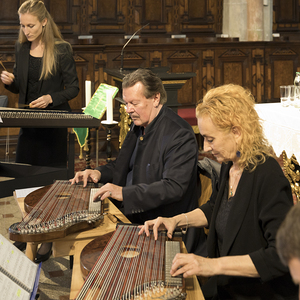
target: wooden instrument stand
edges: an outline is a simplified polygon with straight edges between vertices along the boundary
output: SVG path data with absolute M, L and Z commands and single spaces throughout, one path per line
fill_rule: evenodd
M 131 223 L 116 207 L 112 202 L 105 198 L 104 211 L 105 215 L 104 220 L 99 226 L 93 229 L 68 235 L 64 238 L 46 241 L 49 242 L 53 242 L 52 250 L 53 252 L 53 257 L 74 256 L 72 275 L 69 300 L 74 300 L 83 284 L 84 280 L 81 272 L 80 261 L 80 255 L 84 247 L 93 240 L 98 237 L 114 231 L 116 228 L 116 224 L 120 222 L 127 223 Z M 186 279 L 186 288 L 187 296 L 186 300 L 204 300 L 204 298 L 196 276 Z M 26 254 L 31 260 L 34 260 L 39 243 L 30 242 L 27 243 Z M 17 198 L 14 191 L 14 197 L 17 202 L 23 216 L 26 214 L 24 207 L 24 198 Z

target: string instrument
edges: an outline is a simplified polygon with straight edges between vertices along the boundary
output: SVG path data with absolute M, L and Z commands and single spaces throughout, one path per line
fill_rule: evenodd
M 55 128 L 64 128 L 79 127 L 98 128 L 100 125 L 100 120 L 89 115 L 82 113 L 77 113 L 65 111 L 54 110 L 24 109 L 20 109 L 8 108 L 0 107 L 0 117 L 2 121 L 0 123 L 0 127 L 22 127 Z
M 62 180 L 58 180 L 53 184 L 37 190 L 25 197 L 24 202 L 24 209 L 28 214 L 23 218 L 21 222 L 13 224 L 9 228 L 9 238 L 14 241 L 25 242 L 41 242 L 64 237 L 72 233 L 93 228 L 99 225 L 103 220 L 103 208 L 102 201 L 97 202 L 93 202 L 93 196 L 96 191 L 95 184 L 90 183 L 85 187 L 81 184 L 71 185 L 70 181 Z
M 181 244 L 180 240 L 169 240 L 164 232 L 160 232 L 156 242 L 151 234 L 149 238 L 145 235 L 137 235 L 140 229 L 136 226 L 128 225 L 119 225 L 115 231 L 86 278 L 75 300 L 92 299 L 102 300 L 138 299 L 142 300 L 153 299 L 159 299 L 180 300 L 186 298 L 185 285 L 182 276 L 174 277 L 170 275 L 171 264 L 176 253 L 181 252 Z

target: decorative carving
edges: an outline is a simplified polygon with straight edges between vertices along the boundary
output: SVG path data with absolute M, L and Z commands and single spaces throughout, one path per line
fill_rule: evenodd
M 234 49 L 230 49 L 224 52 L 220 57 L 222 58 L 227 57 L 231 57 L 236 56 L 243 57 L 248 56 L 245 53 L 238 49 L 232 48 Z
M 213 66 L 214 64 L 214 58 L 211 56 L 206 56 L 203 60 L 203 66 L 206 67 L 208 65 Z
M 145 58 L 144 58 L 135 52 L 126 51 L 125 53 L 124 51 L 124 61 L 127 60 L 145 60 Z M 114 59 L 112 60 L 114 61 L 120 61 L 121 59 L 121 55 L 119 55 Z
M 4 54 L 0 54 L 0 60 L 3 62 L 15 62 L 14 57 L 11 55 Z
M 77 62 L 87 62 L 87 60 L 81 56 L 76 54 L 73 56 L 73 57 L 76 63 Z
M 299 55 L 292 50 L 293 49 L 287 48 L 278 48 L 280 49 L 276 49 L 271 55 L 281 55 L 279 56 L 286 55 Z
M 288 159 L 285 151 L 283 151 L 282 155 L 283 159 L 284 173 L 290 183 L 292 191 L 296 196 L 298 203 L 300 200 L 300 185 L 299 187 L 300 181 L 300 167 L 294 154 L 292 156 L 290 159 Z
M 196 61 L 199 58 L 191 52 L 186 50 L 183 51 L 177 51 L 171 55 L 168 59 L 169 61 L 185 60 L 185 61 L 188 60 Z
M 119 148 L 120 150 L 127 134 L 130 129 L 131 119 L 129 115 L 126 111 L 126 107 L 123 103 L 122 105 L 121 103 L 119 111 L 120 113 L 120 121 L 118 124 L 119 128 L 120 126 L 119 141 Z
M 252 62 L 254 66 L 255 65 L 258 63 L 258 62 L 263 65 L 264 64 L 264 60 L 263 56 L 259 55 L 254 55 Z

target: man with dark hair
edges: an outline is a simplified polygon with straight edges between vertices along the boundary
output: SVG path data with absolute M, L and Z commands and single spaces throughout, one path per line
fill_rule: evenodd
M 295 284 L 300 285 L 300 203 L 298 203 L 292 207 L 286 216 L 279 229 L 276 236 L 276 245 L 278 254 L 283 264 L 289 267 L 290 273 L 292 277 Z
M 167 95 L 160 78 L 147 69 L 139 69 L 124 77 L 122 85 L 123 98 L 126 103 L 126 110 L 133 122 L 116 160 L 92 170 L 87 170 L 77 173 L 71 181 L 73 185 L 81 180 L 85 186 L 88 181 L 105 183 L 95 195 L 95 199 L 110 197 L 113 203 L 117 205 L 129 220 L 134 223 L 142 224 L 147 220 L 162 216 L 169 217 L 190 211 L 198 206 L 197 172 L 198 148 L 194 133 L 190 125 L 164 104 L 167 102 Z M 194 252 L 193 238 L 185 238 L 187 250 Z M 199 236 L 197 240 L 203 241 L 204 237 Z M 200 235 L 205 233 L 197 231 Z M 192 234 L 193 228 L 188 233 Z

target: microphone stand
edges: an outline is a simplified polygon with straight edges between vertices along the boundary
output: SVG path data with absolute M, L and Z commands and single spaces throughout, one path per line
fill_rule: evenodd
M 151 23 L 149 23 L 145 25 L 139 29 L 135 32 L 134 33 L 130 38 L 124 45 L 121 51 L 121 62 L 120 73 L 122 73 L 123 69 L 123 56 L 124 50 L 127 45 L 137 33 L 145 27 L 149 25 Z

